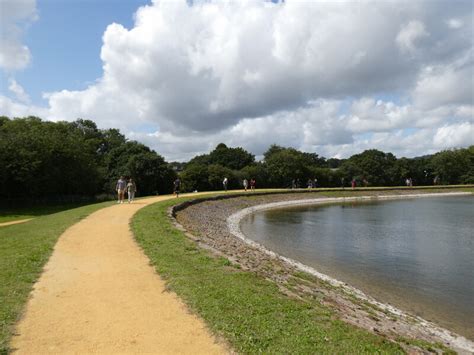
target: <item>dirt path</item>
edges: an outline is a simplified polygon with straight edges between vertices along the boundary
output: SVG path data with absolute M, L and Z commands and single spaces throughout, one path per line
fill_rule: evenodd
M 98 211 L 68 229 L 60 238 L 42 276 L 35 285 L 24 316 L 18 325 L 10 346 L 18 353 L 26 354 L 41 353 L 113 353 L 208 354 L 227 353 L 226 348 L 212 337 L 201 320 L 188 312 L 184 304 L 172 293 L 166 291 L 164 283 L 149 264 L 149 260 L 137 246 L 129 229 L 129 220 L 137 210 L 151 203 L 170 198 L 164 196 L 136 201 L 132 204 L 115 205 Z

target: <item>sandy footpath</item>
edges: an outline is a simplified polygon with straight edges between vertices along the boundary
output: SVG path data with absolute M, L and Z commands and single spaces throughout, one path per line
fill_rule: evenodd
M 216 341 L 206 328 L 202 320 L 189 313 L 185 306 L 176 295 L 165 290 L 165 284 L 150 265 L 148 259 L 137 245 L 129 228 L 129 220 L 137 210 L 151 203 L 170 198 L 168 196 L 140 200 L 130 204 L 115 205 L 98 211 L 71 227 L 60 237 L 40 279 L 35 285 L 24 315 L 17 327 L 10 346 L 18 353 L 26 354 L 49 353 L 118 353 L 207 354 L 228 353 L 227 349 Z

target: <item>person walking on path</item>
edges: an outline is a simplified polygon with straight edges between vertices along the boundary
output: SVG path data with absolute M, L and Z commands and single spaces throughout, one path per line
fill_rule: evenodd
M 363 181 L 364 187 L 368 187 L 368 181 L 364 176 Z
M 253 177 L 250 181 L 251 192 L 252 191 L 254 191 L 256 186 L 256 181 Z
M 354 177 L 351 182 L 352 189 L 354 190 L 356 186 L 356 181 Z
M 174 193 L 178 199 L 179 196 L 181 182 L 179 178 L 177 178 L 174 182 Z
M 128 204 L 129 203 L 133 202 L 137 188 L 136 189 L 136 185 L 132 178 L 131 177 L 127 185 L 128 200 Z
M 227 191 L 228 181 L 227 177 L 225 177 L 223 181 L 223 185 L 224 191 Z
M 118 199 L 117 203 L 123 203 L 126 186 L 127 184 L 125 178 L 124 180 L 124 176 L 121 176 L 117 182 L 116 186 L 116 190 L 118 195 Z
M 245 179 L 243 181 L 243 186 L 245 191 L 247 191 L 248 185 L 248 181 L 249 180 Z

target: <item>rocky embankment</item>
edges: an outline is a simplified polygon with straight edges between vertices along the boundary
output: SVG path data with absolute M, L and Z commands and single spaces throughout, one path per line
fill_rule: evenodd
M 397 311 L 390 311 L 391 307 L 382 307 L 369 297 L 352 292 L 349 287 L 335 287 L 329 283 L 309 274 L 303 273 L 293 265 L 277 257 L 272 256 L 234 236 L 228 228 L 227 220 L 229 216 L 243 209 L 258 205 L 284 201 L 315 199 L 328 197 L 329 193 L 319 192 L 272 194 L 259 195 L 250 193 L 246 196 L 202 201 L 178 206 L 171 211 L 177 221 L 176 226 L 187 231 L 188 236 L 196 241 L 201 247 L 212 250 L 216 254 L 224 256 L 244 269 L 254 272 L 276 283 L 281 291 L 291 297 L 315 301 L 315 299 L 333 309 L 339 318 L 347 322 L 369 330 L 399 343 L 410 353 L 424 353 L 426 349 L 419 347 L 408 339 L 413 339 L 442 344 L 461 353 L 471 353 L 474 349 L 472 342 L 442 329 L 433 324 Z M 404 190 L 345 192 L 345 196 L 366 196 L 399 195 L 430 193 L 434 191 L 412 190 Z M 435 352 L 443 352 L 443 346 L 440 347 Z

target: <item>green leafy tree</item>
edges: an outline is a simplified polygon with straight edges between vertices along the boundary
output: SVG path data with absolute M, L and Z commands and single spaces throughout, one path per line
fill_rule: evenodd
M 74 195 L 90 195 L 95 193 L 99 187 L 101 178 L 99 169 L 96 163 L 94 146 L 90 145 L 86 137 L 69 123 L 65 122 L 44 122 L 36 117 L 29 117 L 21 119 L 4 120 L 0 128 L 0 180 L 2 184 L 2 189 L 0 193 L 8 198 L 19 197 L 31 198 Z
M 186 163 L 184 168 L 188 167 L 186 166 L 197 165 L 207 165 L 211 164 L 211 162 L 209 154 L 205 154 L 203 155 L 199 155 L 193 158 L 187 163 Z
M 223 182 L 224 178 L 228 179 L 228 189 L 237 188 L 238 184 L 238 180 L 234 172 L 230 169 L 220 165 L 216 164 L 208 165 L 208 177 L 209 189 L 214 190 L 223 190 Z
M 265 163 L 257 162 L 242 168 L 238 173 L 239 184 L 239 188 L 243 188 L 243 179 L 247 179 L 249 183 L 251 179 L 255 179 L 258 187 L 270 187 L 269 176 Z
M 353 155 L 342 164 L 340 169 L 347 182 L 354 178 L 359 181 L 366 179 L 374 186 L 390 186 L 398 184 L 398 176 L 395 165 L 396 161 L 396 157 L 391 153 L 386 153 L 373 149 L 371 150 L 367 150 L 360 154 Z
M 440 177 L 442 184 L 456 184 L 468 182 L 473 174 L 474 150 L 474 145 L 466 149 L 461 149 L 447 150 L 434 154 L 431 159 L 431 166 L 435 174 Z
M 255 161 L 255 157 L 251 154 L 240 147 L 234 148 L 228 148 L 225 144 L 221 143 L 209 154 L 209 160 L 210 164 L 216 164 L 235 170 L 239 170 L 250 164 L 251 164 Z
M 185 170 L 180 174 L 180 176 L 182 183 L 182 187 L 184 191 L 205 191 L 209 189 L 208 170 L 207 165 L 196 164 L 192 164 L 187 166 Z
M 270 154 L 265 153 L 265 160 L 266 170 L 268 174 L 268 180 L 271 187 L 290 187 L 293 179 L 298 179 L 301 184 L 305 184 L 308 179 L 311 178 L 311 174 L 310 165 L 307 158 L 303 153 L 291 148 L 287 148 L 276 150 Z

